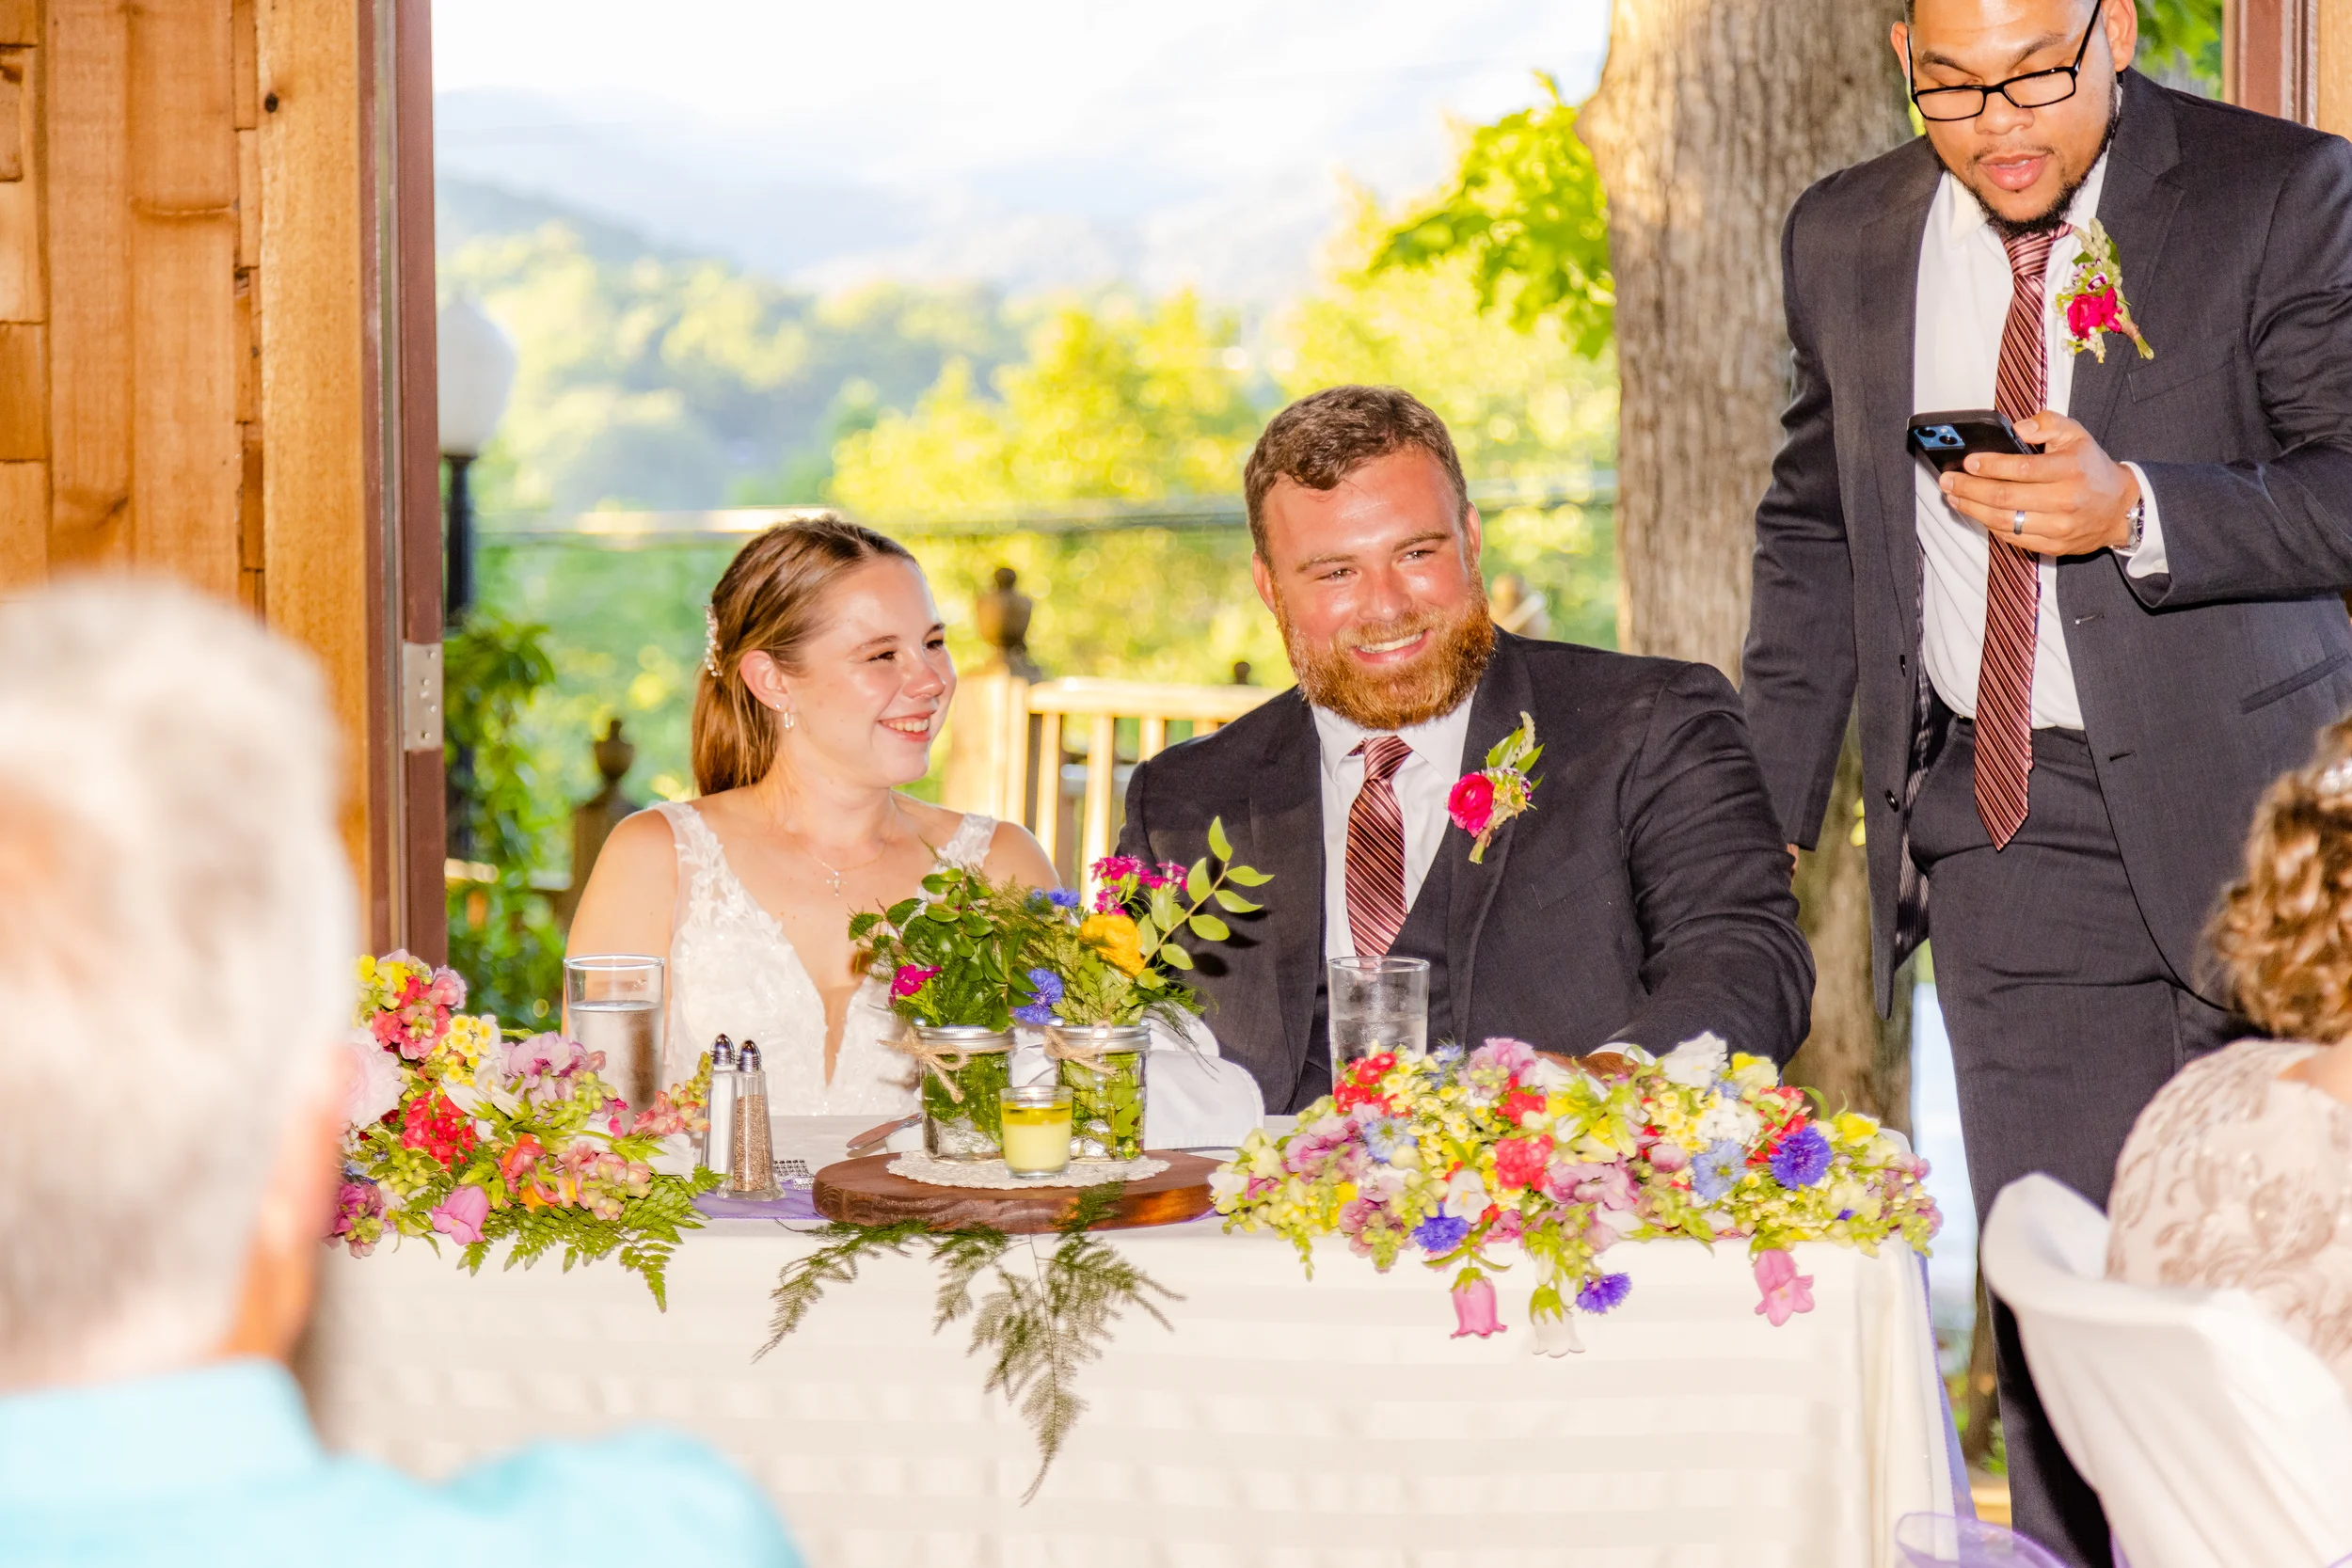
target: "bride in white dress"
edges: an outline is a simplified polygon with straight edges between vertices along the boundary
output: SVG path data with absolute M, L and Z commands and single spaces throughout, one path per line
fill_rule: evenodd
M 668 954 L 670 997 L 661 1082 L 681 1082 L 718 1033 L 760 1045 L 774 1111 L 795 1115 L 905 1113 L 915 1106 L 910 1060 L 885 1043 L 898 1033 L 882 983 L 862 974 L 847 931 L 850 916 L 917 895 L 922 878 L 944 864 L 978 869 L 992 879 L 1051 888 L 1055 872 L 1034 838 L 1020 825 L 944 810 L 898 792 L 924 774 L 956 685 L 941 620 L 920 568 L 896 541 L 844 520 L 824 517 L 769 529 L 741 550 L 712 592 L 709 643 L 691 721 L 698 799 L 635 815 L 615 829 L 596 863 L 571 927 L 568 952 Z

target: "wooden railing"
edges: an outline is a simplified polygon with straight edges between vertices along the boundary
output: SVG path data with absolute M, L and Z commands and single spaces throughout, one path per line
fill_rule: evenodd
M 1001 659 L 963 678 L 948 727 L 949 762 L 942 800 L 951 807 L 1022 822 L 1031 828 L 1068 885 L 1085 887 L 1084 868 L 1113 849 L 1123 813 L 1125 783 L 1134 765 L 1155 756 L 1172 742 L 1211 732 L 1263 703 L 1274 692 L 1252 685 L 1189 685 L 1082 678 L 1031 681 Z

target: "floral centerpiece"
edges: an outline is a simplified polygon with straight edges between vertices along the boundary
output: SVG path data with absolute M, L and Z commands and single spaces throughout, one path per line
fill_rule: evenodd
M 707 1057 L 692 1081 L 656 1094 L 651 1106 L 632 1110 L 599 1077 L 604 1059 L 558 1033 L 505 1036 L 494 1017 L 463 1015 L 466 984 L 455 973 L 398 953 L 358 960 L 357 1021 L 347 1042 L 353 1068 L 343 1153 L 345 1166 L 330 1239 L 365 1257 L 388 1235 L 456 1243 L 465 1267 L 475 1272 L 497 1243 L 512 1240 L 509 1267 L 563 1248 L 565 1267 L 612 1255 L 644 1278 L 658 1303 L 665 1303 L 663 1270 L 682 1230 L 700 1226 L 691 1199 L 718 1180 L 695 1160 L 694 1135 L 707 1129 Z
M 1897 1240 L 1925 1254 L 1941 1219 L 1921 1180 L 1929 1168 L 1864 1114 L 1820 1117 L 1805 1091 L 1781 1085 L 1770 1061 L 1727 1052 L 1710 1034 L 1666 1055 L 1601 1053 L 1566 1066 L 1515 1039 L 1494 1038 L 1473 1052 L 1449 1045 L 1417 1059 L 1383 1053 L 1352 1064 L 1335 1094 L 1316 1102 L 1283 1137 L 1254 1133 L 1211 1181 L 1228 1229 L 1267 1227 L 1293 1239 L 1311 1269 L 1312 1239 L 1336 1234 L 1384 1272 L 1410 1251 L 1432 1268 L 1452 1270 L 1457 1337 L 1501 1332 L 1492 1279 L 1514 1248 L 1535 1271 L 1531 1313 L 1539 1349 L 1556 1354 L 1581 1348 L 1570 1311 L 1603 1314 L 1626 1300 L 1632 1281 L 1605 1259 L 1619 1243 L 1676 1237 L 1746 1244 L 1762 1298 L 1756 1310 L 1777 1326 L 1811 1306 L 1811 1276 L 1798 1275 L 1789 1246 L 1822 1240 L 1866 1250 Z
M 1232 846 L 1219 819 L 1209 826 L 1208 855 L 1185 866 L 1116 855 L 1097 860 L 1091 871 L 1097 892 L 1089 911 L 1066 889 L 1029 901 L 1034 919 L 1021 958 L 1027 1000 L 1013 1015 L 1019 1022 L 1044 1026 L 1063 1083 L 1073 1090 L 1073 1132 L 1081 1153 L 1097 1158 L 1132 1159 L 1143 1153 L 1148 1020 L 1156 1018 L 1178 1029 L 1202 1009 L 1200 997 L 1175 975 L 1193 967 L 1192 956 L 1173 939 L 1184 930 L 1208 942 L 1227 941 L 1232 929 L 1216 912 L 1253 913 L 1263 908 L 1237 890 L 1265 885 L 1271 877 L 1232 861 Z
M 952 867 L 924 878 L 921 894 L 879 911 L 861 911 L 849 922 L 850 938 L 866 950 L 874 973 L 889 975 L 890 1006 L 908 1026 L 898 1045 L 919 1062 L 927 1148 L 935 1154 L 955 1158 L 993 1157 L 1001 1146 L 1001 1097 L 1008 1085 L 1017 958 L 1035 918 L 1030 896 L 969 870 Z

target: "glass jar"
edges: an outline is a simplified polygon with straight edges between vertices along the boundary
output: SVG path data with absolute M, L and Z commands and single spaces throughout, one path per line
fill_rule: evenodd
M 919 1068 L 926 1152 L 937 1160 L 985 1161 L 1001 1156 L 1001 1098 L 1009 1083 L 1012 1035 L 980 1026 L 913 1026 L 913 1031 L 926 1057 L 938 1063 L 937 1071 L 927 1063 Z
M 1041 1084 L 1007 1089 L 1002 1101 L 1004 1159 L 1009 1172 L 1018 1180 L 1046 1181 L 1064 1176 L 1072 1154 L 1072 1090 L 1058 1084 Z
M 1073 1156 L 1085 1159 L 1125 1160 L 1139 1158 L 1144 1150 L 1147 1060 L 1150 1049 L 1149 1029 L 1142 1025 L 1048 1025 L 1050 1050 L 1058 1061 L 1059 1081 L 1073 1091 Z

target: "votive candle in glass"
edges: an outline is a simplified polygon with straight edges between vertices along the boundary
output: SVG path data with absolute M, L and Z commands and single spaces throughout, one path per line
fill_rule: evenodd
M 1069 1087 L 1055 1083 L 1007 1089 L 1002 1098 L 1002 1154 L 1010 1174 L 1022 1180 L 1045 1180 L 1064 1175 L 1071 1158 L 1073 1097 Z

